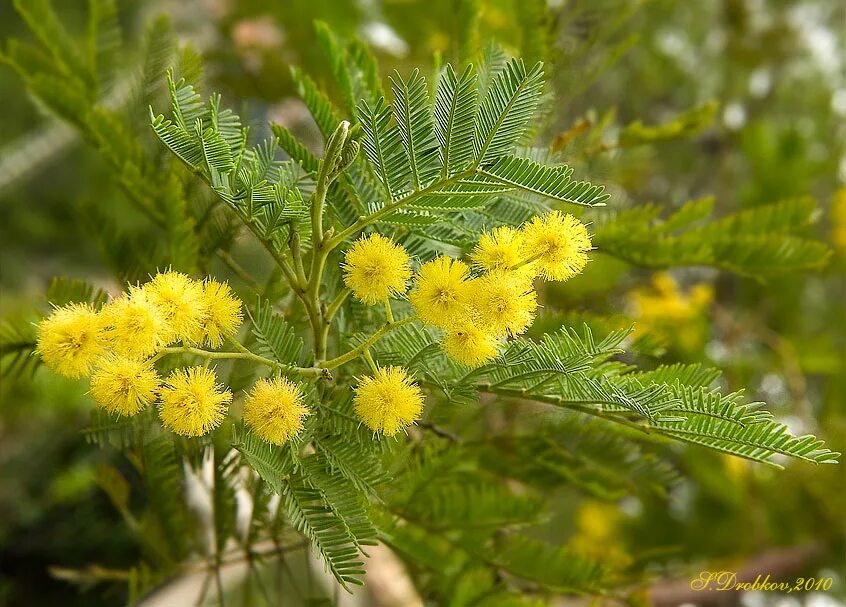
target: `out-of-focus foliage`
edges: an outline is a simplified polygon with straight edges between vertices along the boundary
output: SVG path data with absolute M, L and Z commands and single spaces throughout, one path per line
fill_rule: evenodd
M 43 0 L 0 4 L 3 61 L 23 69 L 1 69 L 0 204 L 3 210 L 0 602 L 116 604 L 125 586 L 142 593 L 162 581 L 146 568 L 131 569 L 140 557 L 151 562 L 182 559 L 190 548 L 166 528 L 193 517 L 180 488 L 153 479 L 139 486 L 137 463 L 94 449 L 79 437 L 118 447 L 133 429 L 88 419 L 89 402 L 76 384 L 34 370 L 32 322 L 48 309 L 40 296 L 53 274 L 80 277 L 113 290 L 165 265 L 196 272 L 214 271 L 245 290 L 268 284 L 267 298 L 291 297 L 250 238 L 239 238 L 234 219 L 206 186 L 167 156 L 149 129 L 149 108 L 167 105 L 164 68 L 222 93 L 260 138 L 273 133 L 303 166 L 320 151 L 321 124 L 311 120 L 318 88 L 350 119 L 355 102 L 326 55 L 334 40 L 313 19 L 323 20 L 349 47 L 351 58 L 374 52 L 383 74 L 476 57 L 494 36 L 528 64 L 544 59 L 549 89 L 539 143 L 550 148 L 526 150 L 536 161 L 564 161 L 613 193 L 607 210 L 587 212 L 598 249 L 584 276 L 560 286 L 551 286 L 535 331 L 587 323 L 599 336 L 636 322 L 624 363 L 704 363 L 726 370 L 719 382 L 726 392 L 748 385 L 751 400 L 766 400 L 777 418 L 795 432 L 823 434 L 835 451 L 846 447 L 846 7 L 824 0 L 701 2 L 450 0 L 419 2 L 57 2 L 55 16 Z M 843 600 L 846 495 L 842 466 L 789 465 L 785 472 L 651 439 L 636 430 L 610 433 L 606 421 L 590 421 L 519 398 L 438 408 L 425 431 L 426 446 L 412 442 L 396 481 L 384 494 L 385 508 L 371 513 L 386 541 L 403 561 L 418 594 L 436 604 L 525 604 L 539 586 L 595 592 L 601 587 L 628 587 L 632 602 L 665 592 L 662 580 L 686 581 L 705 567 L 738 568 L 782 547 L 791 563 L 784 576 L 839 575 L 833 595 Z M 310 569 L 297 546 L 290 553 L 298 561 L 281 577 L 286 597 L 295 602 L 328 595 L 320 580 L 294 590 Z M 436 249 L 469 242 L 465 224 L 425 229 Z M 147 455 L 161 470 L 175 470 L 183 454 L 152 442 Z M 541 542 L 525 535 L 490 536 L 484 556 L 475 551 L 481 532 L 530 525 Z M 244 592 L 261 605 L 269 571 L 257 566 Z M 51 301 L 89 299 L 73 285 L 57 285 L 47 295 Z M 126 531 L 130 512 L 144 512 L 145 543 Z M 290 133 L 311 142 L 310 149 L 284 145 Z M 67 580 L 80 583 L 88 592 L 69 599 Z M 245 443 L 235 445 L 249 458 L 263 452 Z M 626 582 L 649 579 L 642 592 Z M 361 79 L 389 87 L 370 72 Z M 222 505 L 235 498 L 215 492 Z

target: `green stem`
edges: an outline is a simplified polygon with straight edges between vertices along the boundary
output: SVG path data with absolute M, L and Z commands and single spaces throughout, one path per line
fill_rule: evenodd
M 349 135 L 349 123 L 343 120 L 328 140 L 324 156 L 319 165 L 315 190 L 311 198 L 312 250 L 311 263 L 304 300 L 310 318 L 313 336 L 315 361 L 323 360 L 326 356 L 328 333 L 326 326 L 328 322 L 321 307 L 320 291 L 324 269 L 330 249 L 326 248 L 326 236 L 323 229 L 323 216 L 327 192 L 333 178 L 333 172 Z
M 245 349 L 239 352 L 221 352 L 204 350 L 199 348 L 188 346 L 182 346 L 180 347 L 171 347 L 163 348 L 161 352 L 167 354 L 190 354 L 204 357 L 209 360 L 229 359 L 238 360 L 246 360 L 267 366 L 280 371 L 290 373 L 294 373 L 305 376 L 323 377 L 327 377 L 327 369 L 318 367 L 303 367 L 289 366 L 253 353 Z
M 323 320 L 321 338 L 319 342 L 321 348 L 319 361 L 326 358 L 328 343 L 328 338 L 332 320 L 344 302 L 351 293 L 351 289 L 345 288 L 335 297 L 328 307 L 322 310 L 322 314 Z
M 388 324 L 394 324 L 394 318 L 391 306 L 390 299 L 386 299 L 384 303 L 385 303 L 386 318 Z
M 378 370 L 378 367 L 373 358 L 369 349 L 369 348 L 364 350 L 362 356 L 365 360 L 373 373 L 376 374 Z
M 417 317 L 409 317 L 392 323 L 387 323 L 361 344 L 347 352 L 337 357 L 319 364 L 320 367 L 331 370 L 349 362 L 354 359 L 360 356 L 386 334 L 395 329 L 408 324 L 417 320 Z
M 307 280 L 304 269 L 300 246 L 300 238 L 299 234 L 296 230 L 292 229 L 289 239 L 289 246 L 291 250 L 295 273 L 300 284 L 306 284 Z
M 327 255 L 322 245 L 315 244 L 313 255 L 308 288 L 305 295 L 306 299 L 305 304 L 309 312 L 313 334 L 315 360 L 323 360 L 326 355 L 328 332 L 324 330 L 328 323 L 321 313 L 320 302 L 320 288 Z
M 511 270 L 516 270 L 520 268 L 525 266 L 530 263 L 537 260 L 547 253 L 543 251 L 532 255 L 509 268 Z
M 295 294 L 302 301 L 308 315 L 312 327 L 318 326 L 319 320 L 317 310 L 309 306 L 305 290 L 305 285 L 300 282 L 293 269 L 285 258 L 275 249 L 271 243 L 265 240 L 257 230 L 255 226 L 251 224 L 243 214 L 239 213 L 241 220 L 250 230 L 273 258 L 279 268 L 280 268 Z
M 330 322 L 341 307 L 347 298 L 352 292 L 350 288 L 345 288 L 340 291 L 327 308 L 324 318 L 327 324 Z
M 233 271 L 240 280 L 257 292 L 260 292 L 261 287 L 257 281 L 233 258 L 229 252 L 221 250 L 216 253 L 223 263 Z

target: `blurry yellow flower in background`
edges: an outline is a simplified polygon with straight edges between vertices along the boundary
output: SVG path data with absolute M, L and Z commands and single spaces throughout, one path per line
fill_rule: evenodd
M 478 267 L 486 271 L 490 271 L 511 268 L 523 261 L 525 251 L 522 234 L 510 226 L 500 226 L 488 232 L 483 233 L 472 253 L 471 258 Z
M 167 339 L 168 343 L 179 340 L 188 343 L 200 343 L 203 338 L 203 325 L 205 321 L 205 313 L 203 285 L 184 274 L 172 271 L 158 274 L 149 282 L 140 288 L 152 304 L 157 307 L 164 318 L 169 330 Z M 129 297 L 134 297 L 138 288 L 131 288 Z
M 413 288 L 409 298 L 418 316 L 428 324 L 443 328 L 450 326 L 465 314 L 464 309 L 467 304 L 469 268 L 462 262 L 446 256 L 441 256 L 422 265 L 415 278 Z
M 524 258 L 537 258 L 536 266 L 539 276 L 545 280 L 556 281 L 565 281 L 580 273 L 586 266 L 588 259 L 587 254 L 591 249 L 591 241 L 586 226 L 573 216 L 555 210 L 545 215 L 534 217 L 521 228 L 524 244 Z
M 478 367 L 490 361 L 497 356 L 497 341 L 495 336 L 482 330 L 469 321 L 466 321 L 447 331 L 442 343 L 443 348 L 450 357 L 457 362 L 472 367 Z
M 225 417 L 228 406 L 232 399 L 231 392 L 216 384 L 216 376 L 213 370 L 202 367 L 174 370 L 166 380 L 160 391 L 161 402 L 159 406 L 159 415 L 165 428 L 184 436 L 201 436 L 219 426 Z
M 97 403 L 110 413 L 126 416 L 134 415 L 155 401 L 160 382 L 158 374 L 149 362 L 136 359 L 119 357 L 111 355 L 101 359 L 90 380 L 90 393 Z
M 724 465 L 727 475 L 736 481 L 739 481 L 746 477 L 752 470 L 749 460 L 739 457 L 727 454 L 721 454 L 721 458 Z
M 203 299 L 205 311 L 202 327 L 206 342 L 209 346 L 217 348 L 221 346 L 225 337 L 230 337 L 235 333 L 243 321 L 243 314 L 240 301 L 232 292 L 228 284 L 210 280 L 203 282 Z
M 164 317 L 157 306 L 152 303 L 144 290 L 135 289 L 132 296 L 124 295 L 110 302 L 102 311 L 108 335 L 111 339 L 111 344 L 115 352 L 123 356 L 134 357 L 146 357 L 152 355 L 163 346 L 168 336 L 169 329 Z
M 57 309 L 39 324 L 37 350 L 46 365 L 58 373 L 67 377 L 76 378 L 88 375 L 99 357 L 103 356 L 107 342 L 102 317 L 88 304 L 73 303 Z
M 485 275 L 474 281 L 471 298 L 474 310 L 478 313 L 479 324 L 487 331 L 495 335 L 503 335 L 507 333 L 517 335 L 525 331 L 532 322 L 537 308 L 537 296 L 526 276 L 517 272 L 500 270 Z
M 692 350 L 702 346 L 707 338 L 707 324 L 703 324 L 704 316 L 714 297 L 713 288 L 708 284 L 702 283 L 694 285 L 687 293 L 683 293 L 671 275 L 665 272 L 659 272 L 654 275 L 650 286 L 638 287 L 628 292 L 626 308 L 630 316 L 637 321 L 636 333 L 650 333 L 661 340 L 677 345 L 684 350 Z
M 616 568 L 622 568 L 631 562 L 631 557 L 624 551 L 623 546 L 619 539 L 622 514 L 617 504 L 586 500 L 580 506 L 575 515 L 576 534 L 569 540 L 569 547 L 579 553 L 602 561 Z
M 411 277 L 408 254 L 403 247 L 378 234 L 373 234 L 356 241 L 346 253 L 343 267 L 345 272 L 344 283 L 351 289 L 356 298 L 368 305 L 373 305 L 405 292 L 407 280 Z
M 390 437 L 404 429 L 420 417 L 423 409 L 423 397 L 419 387 L 410 380 L 405 369 L 393 366 L 377 369 L 373 377 L 363 377 L 354 389 L 355 395 L 353 403 L 356 413 L 366 426 L 375 432 L 381 432 Z
M 305 406 L 303 393 L 297 385 L 285 378 L 275 377 L 271 379 L 259 379 L 247 394 L 244 403 L 243 417 L 245 422 L 261 438 L 271 444 L 283 445 L 297 435 L 303 426 L 303 420 L 309 413 L 309 409 Z

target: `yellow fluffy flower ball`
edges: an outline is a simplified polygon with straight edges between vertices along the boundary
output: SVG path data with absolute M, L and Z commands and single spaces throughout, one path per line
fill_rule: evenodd
M 309 409 L 305 406 L 303 393 L 297 385 L 285 378 L 275 377 L 271 379 L 259 379 L 245 397 L 243 416 L 245 422 L 261 438 L 271 444 L 283 445 L 297 435 L 303 426 L 303 420 L 309 413 Z
M 345 272 L 344 282 L 352 290 L 355 297 L 365 304 L 373 305 L 405 292 L 407 282 L 411 275 L 408 255 L 403 247 L 378 234 L 373 234 L 356 241 L 346 253 L 343 268 Z
M 524 239 L 524 252 L 526 256 L 537 256 L 536 268 L 540 277 L 546 280 L 559 281 L 567 280 L 580 273 L 586 265 L 588 252 L 591 248 L 591 241 L 586 226 L 573 216 L 556 210 L 542 216 L 537 216 L 523 226 L 521 231 Z
M 186 369 L 177 369 L 170 374 L 160 390 L 159 416 L 165 428 L 184 436 L 194 437 L 203 435 L 219 426 L 225 418 L 228 406 L 232 399 L 231 391 L 216 384 L 216 375 L 212 370 L 202 367 L 193 367 Z
M 161 313 L 169 329 L 167 337 L 168 344 L 180 340 L 187 343 L 200 343 L 203 339 L 203 329 L 206 317 L 206 309 L 203 285 L 184 274 L 172 271 L 158 274 L 141 288 L 144 294 Z M 136 289 L 132 289 L 130 297 L 135 297 Z
M 526 277 L 519 272 L 500 270 L 485 275 L 474 281 L 471 298 L 479 323 L 486 331 L 496 335 L 512 334 L 517 335 L 525 331 L 533 321 L 537 306 L 537 296 Z
M 124 295 L 112 301 L 103 309 L 102 313 L 109 337 L 111 338 L 114 351 L 122 356 L 141 358 L 152 355 L 164 345 L 170 331 L 163 315 L 157 306 L 153 304 L 144 290 L 136 289 L 131 296 Z
M 88 304 L 73 303 L 57 309 L 39 324 L 37 350 L 45 364 L 59 374 L 72 378 L 77 378 L 89 375 L 95 363 L 104 353 L 107 342 L 102 317 Z
M 422 265 L 415 278 L 409 298 L 417 315 L 428 324 L 443 328 L 450 326 L 466 315 L 466 307 L 470 285 L 468 279 L 469 273 L 467 265 L 462 262 L 446 256 L 441 256 Z
M 224 338 L 234 335 L 243 320 L 243 314 L 240 301 L 232 292 L 228 284 L 210 280 L 203 282 L 203 296 L 205 311 L 202 327 L 206 342 L 210 346 L 216 348 L 222 345 Z
M 501 226 L 482 234 L 477 245 L 472 252 L 471 257 L 476 265 L 483 270 L 488 271 L 507 269 L 516 266 L 523 260 L 525 251 L 522 234 L 510 226 Z
M 457 362 L 472 367 L 478 367 L 490 361 L 497 356 L 497 341 L 495 336 L 481 329 L 470 322 L 464 322 L 447 331 L 442 343 L 443 348 L 450 357 Z
M 102 358 L 90 379 L 90 393 L 99 405 L 111 413 L 126 416 L 134 415 L 155 401 L 160 382 L 159 376 L 150 363 L 137 359 L 112 356 Z
M 353 404 L 357 414 L 366 426 L 375 432 L 381 432 L 390 437 L 404 429 L 420 417 L 423 407 L 423 398 L 419 387 L 410 380 L 405 369 L 393 366 L 377 369 L 374 376 L 362 378 L 354 389 L 355 393 Z

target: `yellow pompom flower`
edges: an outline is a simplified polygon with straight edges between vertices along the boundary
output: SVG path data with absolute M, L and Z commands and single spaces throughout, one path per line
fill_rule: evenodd
M 184 274 L 172 271 L 168 271 L 157 275 L 141 288 L 149 300 L 161 312 L 169 330 L 166 339 L 168 343 L 179 340 L 189 343 L 200 343 L 203 338 L 203 328 L 205 321 L 206 311 L 203 285 Z M 132 289 L 131 297 L 135 296 L 137 289 Z
M 236 331 L 243 321 L 243 314 L 240 301 L 232 292 L 228 284 L 210 280 L 203 282 L 203 295 L 205 311 L 202 328 L 206 342 L 210 346 L 216 348 L 221 346 L 225 337 L 233 336 Z
M 405 292 L 407 282 L 411 275 L 408 255 L 403 247 L 378 234 L 373 234 L 356 241 L 346 253 L 343 268 L 345 272 L 344 282 L 351 289 L 356 298 L 368 305 L 373 305 Z
M 482 234 L 477 245 L 472 252 L 471 257 L 476 265 L 486 271 L 490 271 L 510 268 L 520 263 L 524 256 L 524 250 L 522 234 L 509 226 L 501 226 Z
M 495 336 L 484 331 L 470 322 L 463 322 L 447 332 L 442 343 L 443 348 L 450 357 L 457 362 L 472 367 L 478 367 L 488 362 L 497 356 L 497 341 Z
M 216 384 L 216 376 L 213 370 L 202 367 L 193 367 L 186 369 L 178 369 L 172 372 L 160 390 L 159 415 L 164 427 L 180 435 L 194 437 L 203 435 L 219 426 L 225 418 L 228 406 L 232 399 L 231 391 Z
M 524 253 L 526 257 L 537 257 L 536 268 L 540 277 L 546 280 L 561 281 L 567 280 L 580 273 L 587 264 L 587 253 L 591 248 L 591 241 L 586 226 L 573 216 L 555 210 L 543 216 L 537 216 L 523 226 L 522 233 L 524 240 Z
M 40 322 L 38 331 L 37 350 L 45 364 L 59 374 L 72 378 L 77 378 L 88 375 L 96 362 L 104 353 L 107 344 L 102 317 L 89 304 L 73 303 L 56 309 L 50 316 Z
M 441 256 L 422 265 L 415 278 L 409 298 L 418 317 L 429 325 L 446 328 L 465 316 L 465 310 L 470 283 L 468 279 L 469 270 L 466 264 L 446 256 Z
M 137 359 L 114 356 L 107 356 L 100 360 L 90 380 L 90 393 L 97 403 L 110 413 L 126 416 L 134 415 L 155 401 L 160 382 L 158 374 L 149 362 Z
M 168 335 L 168 327 L 162 314 L 157 306 L 153 305 L 145 291 L 136 288 L 131 296 L 124 295 L 112 301 L 103 309 L 102 313 L 108 334 L 112 341 L 113 350 L 122 356 L 141 358 L 149 356 L 157 352 L 164 344 Z
M 525 331 L 533 321 L 537 305 L 537 296 L 526 277 L 518 272 L 500 270 L 485 275 L 474 281 L 471 298 L 479 323 L 486 331 L 496 335 L 512 334 L 517 335 Z
M 353 404 L 356 412 L 366 426 L 375 432 L 381 432 L 390 437 L 404 429 L 420 417 L 423 407 L 423 398 L 419 387 L 410 380 L 405 369 L 393 366 L 377 369 L 374 376 L 362 378 L 354 389 L 355 393 Z
M 259 379 L 245 397 L 243 416 L 245 422 L 261 438 L 271 444 L 282 445 L 297 435 L 303 426 L 303 418 L 309 414 L 309 409 L 305 406 L 303 393 L 297 385 L 285 378 L 275 377 L 271 379 Z

